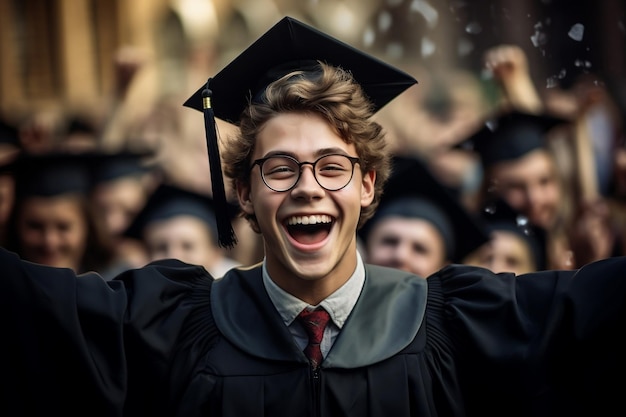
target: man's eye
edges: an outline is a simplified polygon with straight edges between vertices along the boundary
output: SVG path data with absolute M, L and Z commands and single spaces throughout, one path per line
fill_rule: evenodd
M 336 164 L 327 164 L 320 167 L 319 168 L 320 171 L 345 171 L 345 169 L 343 166 Z
M 285 165 L 280 165 L 278 166 L 274 166 L 267 170 L 266 169 L 265 175 L 268 176 L 279 176 L 292 175 L 296 172 L 293 167 Z

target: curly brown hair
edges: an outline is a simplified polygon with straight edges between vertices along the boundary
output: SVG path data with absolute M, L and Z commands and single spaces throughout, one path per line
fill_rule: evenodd
M 361 209 L 358 229 L 373 215 L 379 203 L 383 188 L 390 174 L 390 155 L 382 127 L 372 119 L 374 111 L 373 105 L 351 73 L 341 68 L 318 62 L 317 71 L 293 71 L 267 86 L 260 100 L 251 101 L 240 117 L 238 134 L 222 150 L 222 161 L 225 175 L 230 179 L 232 190 L 236 189 L 237 184 L 249 185 L 252 160 L 256 137 L 267 121 L 280 114 L 290 112 L 302 112 L 318 114 L 325 118 L 333 129 L 346 143 L 355 145 L 360 162 L 362 173 L 376 170 L 375 194 L 372 205 Z M 252 216 L 245 216 L 255 230 L 258 230 L 256 219 Z

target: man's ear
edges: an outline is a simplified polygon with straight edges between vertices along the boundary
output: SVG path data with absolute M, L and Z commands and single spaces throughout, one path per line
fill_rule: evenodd
M 244 213 L 248 215 L 254 215 L 254 208 L 251 200 L 250 185 L 248 184 L 244 184 L 238 181 L 236 185 L 236 191 L 238 199 L 240 206 Z
M 362 189 L 361 198 L 361 206 L 366 207 L 370 205 L 374 199 L 375 193 L 375 189 L 376 171 L 372 170 L 364 174 L 361 185 Z

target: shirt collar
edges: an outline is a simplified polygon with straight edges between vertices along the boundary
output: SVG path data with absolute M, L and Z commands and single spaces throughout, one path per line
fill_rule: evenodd
M 312 306 L 290 294 L 279 287 L 270 277 L 267 271 L 265 258 L 263 262 L 263 282 L 266 290 L 272 302 L 287 326 L 290 326 L 300 312 L 306 308 L 312 309 L 321 306 L 328 312 L 334 324 L 341 329 L 357 301 L 363 287 L 365 279 L 365 271 L 362 259 L 357 251 L 357 264 L 355 270 L 346 283 L 325 299 L 317 306 Z

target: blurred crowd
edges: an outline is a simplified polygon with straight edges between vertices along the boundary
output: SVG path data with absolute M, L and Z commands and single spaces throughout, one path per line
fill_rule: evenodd
M 481 74 L 461 69 L 438 71 L 415 65 L 406 69 L 420 81 L 377 114 L 396 156 L 419 165 L 424 171 L 409 170 L 391 182 L 396 187 L 379 211 L 384 214 L 373 218 L 359 237 L 365 261 L 407 269 L 426 277 L 451 261 L 518 273 L 547 269 L 574 269 L 594 260 L 626 254 L 626 139 L 624 134 L 626 82 L 589 73 L 579 78 L 571 87 L 539 90 L 532 80 L 527 57 L 518 45 L 501 44 L 484 51 Z M 95 270 L 108 279 L 125 269 L 143 265 L 157 258 L 172 257 L 203 266 L 218 278 L 231 266 L 255 264 L 263 259 L 262 241 L 237 214 L 233 196 L 233 219 L 239 243 L 233 248 L 221 248 L 217 242 L 211 207 L 210 175 L 201 113 L 181 106 L 192 88 L 155 95 L 155 67 L 142 52 L 123 47 L 115 58 L 116 87 L 104 101 L 106 108 L 36 112 L 20 118 L 3 117 L 0 144 L 0 243 L 30 261 L 74 269 L 78 273 Z M 421 210 L 394 210 L 393 198 L 420 197 L 422 210 L 433 194 L 420 189 L 428 175 L 440 191 L 427 215 Z M 237 133 L 236 126 L 218 121 L 221 146 L 227 146 L 229 136 Z M 516 151 L 513 138 L 533 134 L 539 145 L 528 148 L 529 139 L 522 140 L 526 148 Z M 506 155 L 492 155 L 497 146 L 503 146 Z M 480 145 L 485 136 L 499 144 Z

